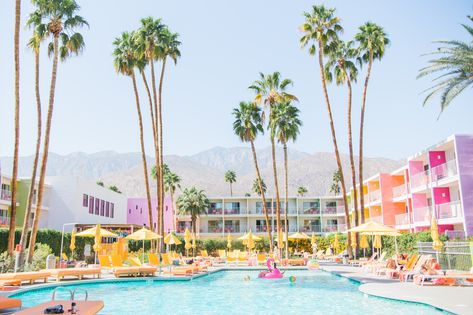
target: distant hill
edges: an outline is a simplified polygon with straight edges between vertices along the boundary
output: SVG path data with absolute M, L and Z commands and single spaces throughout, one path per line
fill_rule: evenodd
M 237 181 L 233 186 L 234 195 L 243 195 L 251 192 L 252 183 L 255 178 L 254 165 L 250 149 L 245 147 L 224 148 L 217 147 L 189 156 L 181 156 L 173 155 L 165 156 L 165 161 L 173 171 L 177 173 L 182 179 L 182 187 L 196 186 L 205 190 L 209 196 L 230 194 L 228 184 L 224 182 L 223 175 L 226 170 L 231 169 L 237 173 Z M 140 153 L 119 153 L 111 151 L 104 151 L 92 154 L 78 152 L 65 155 L 50 153 L 48 161 L 47 175 L 51 176 L 60 175 L 67 175 L 79 176 L 92 180 L 102 180 L 107 185 L 117 185 L 121 191 L 130 196 L 144 196 L 145 193 Z M 307 186 L 310 195 L 328 195 L 332 176 L 337 167 L 334 154 L 321 152 L 310 154 L 293 150 L 289 150 L 289 195 L 295 195 L 298 186 Z M 382 158 L 365 158 L 364 175 L 368 177 L 378 172 L 389 172 L 402 166 L 404 162 Z M 273 179 L 270 147 L 257 151 L 259 163 L 263 177 L 268 187 L 268 193 L 273 194 Z M 25 177 L 30 176 L 33 156 L 20 157 L 19 177 Z M 282 148 L 277 149 L 280 189 L 283 194 L 283 175 Z M 12 157 L 1 157 L 0 161 L 2 166 L 2 172 L 11 173 Z M 349 183 L 349 160 L 347 155 L 342 155 L 342 162 Z M 154 159 L 148 157 L 149 164 L 152 165 Z M 153 192 L 157 186 L 151 180 Z

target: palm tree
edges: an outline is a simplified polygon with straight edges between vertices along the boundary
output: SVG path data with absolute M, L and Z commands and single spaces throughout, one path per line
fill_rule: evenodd
M 181 179 L 177 174 L 172 172 L 169 172 L 164 174 L 164 188 L 166 192 L 169 192 L 171 199 L 171 212 L 173 220 L 173 230 L 176 230 L 176 217 L 174 211 L 174 195 L 177 188 L 181 188 L 180 184 L 181 180 Z
M 278 103 L 274 108 L 273 113 L 274 119 L 272 120 L 273 126 L 271 129 L 275 131 L 275 135 L 279 143 L 283 145 L 284 158 L 285 182 L 285 241 L 288 245 L 288 168 L 287 143 L 289 141 L 295 141 L 300 132 L 300 128 L 302 124 L 301 120 L 299 118 L 299 110 L 289 102 L 285 103 Z M 287 259 L 289 256 L 288 246 L 285 246 L 285 254 Z
M 99 180 L 99 181 L 96 182 L 97 185 L 103 187 L 104 187 L 104 182 Z
M 249 142 L 251 146 L 256 173 L 258 181 L 259 191 L 260 191 L 263 204 L 263 208 L 265 217 L 269 240 L 272 240 L 268 214 L 266 205 L 265 190 L 265 185 L 263 188 L 263 183 L 259 168 L 254 142 L 259 132 L 260 133 L 265 133 L 262 124 L 261 109 L 251 103 L 240 102 L 239 107 L 233 110 L 233 114 L 235 118 L 233 125 L 233 129 L 235 133 L 240 139 L 243 142 Z M 272 253 L 273 247 L 272 242 L 270 242 L 270 250 Z
M 34 218 L 32 232 L 30 238 L 28 256 L 28 262 L 32 261 L 35 245 L 43 198 L 44 186 L 49 149 L 49 145 L 56 84 L 59 57 L 63 62 L 74 54 L 77 55 L 82 52 L 85 45 L 82 35 L 74 30 L 78 27 L 88 26 L 87 21 L 76 13 L 80 8 L 78 4 L 73 0 L 32 0 L 32 2 L 42 14 L 42 16 L 46 23 L 47 35 L 52 36 L 52 41 L 48 47 L 48 54 L 53 57 L 52 71 L 48 109 L 46 121 L 43 153 L 41 163 L 36 210 Z
M 28 43 L 28 47 L 32 49 L 34 53 L 35 67 L 35 92 L 36 100 L 37 122 L 37 129 L 36 144 L 33 165 L 30 185 L 27 199 L 22 231 L 20 239 L 20 256 L 19 261 L 21 265 L 24 263 L 24 249 L 26 248 L 27 238 L 29 232 L 32 209 L 33 199 L 35 188 L 36 178 L 40 152 L 41 144 L 42 121 L 40 89 L 39 84 L 40 62 L 40 46 L 46 35 L 46 25 L 42 23 L 42 17 L 40 11 L 35 11 L 28 16 L 27 25 L 34 28 L 32 37 Z
M 349 213 L 346 192 L 346 188 L 344 180 L 342 166 L 337 141 L 330 101 L 327 89 L 326 78 L 324 68 L 324 49 L 334 41 L 338 40 L 338 35 L 343 29 L 339 23 L 341 18 L 335 17 L 335 8 L 327 8 L 323 5 L 314 5 L 311 12 L 304 12 L 305 22 L 301 27 L 303 35 L 300 40 L 301 47 L 309 46 L 309 55 L 315 55 L 318 51 L 318 60 L 323 91 L 329 119 L 332 138 L 337 164 L 341 176 L 341 185 L 344 202 L 345 211 L 345 215 L 347 222 L 347 228 L 350 229 Z M 347 248 L 350 258 L 352 255 L 350 234 L 348 234 L 347 241 Z
M 257 104 L 263 104 L 269 107 L 269 124 L 271 145 L 273 172 L 275 189 L 276 205 L 277 231 L 281 231 L 280 210 L 280 204 L 279 189 L 277 171 L 275 140 L 275 133 L 271 122 L 273 119 L 273 108 L 276 103 L 297 100 L 295 96 L 286 92 L 286 88 L 294 83 L 289 79 L 281 79 L 281 76 L 279 72 L 275 72 L 271 74 L 265 75 L 260 72 L 260 78 L 253 83 L 249 88 L 251 90 L 256 94 L 254 101 Z
M 352 47 L 353 41 L 345 42 L 341 40 L 337 40 L 332 42 L 330 46 L 326 48 L 329 59 L 325 67 L 327 81 L 331 82 L 335 79 L 336 85 L 342 85 L 346 83 L 348 91 L 347 122 L 348 126 L 347 128 L 348 132 L 349 154 L 353 192 L 354 200 L 354 217 L 355 225 L 359 226 L 358 209 L 358 201 L 356 186 L 356 177 L 354 157 L 352 133 L 352 121 L 351 117 L 352 109 L 352 87 L 351 82 L 356 82 L 358 70 L 353 59 L 357 58 L 357 50 Z
M 121 193 L 120 194 L 122 193 L 116 185 L 113 185 L 109 186 L 109 188 L 112 192 L 113 191 L 117 193 Z
M 178 211 L 180 215 L 190 215 L 191 217 L 192 230 L 194 235 L 196 235 L 196 223 L 198 218 L 202 215 L 206 214 L 210 206 L 210 202 L 203 190 L 198 190 L 195 186 L 189 189 L 185 188 L 182 194 L 177 198 L 176 204 Z
M 160 19 L 155 19 L 151 17 L 141 19 L 141 26 L 134 35 L 134 39 L 136 44 L 135 57 L 139 59 L 144 59 L 150 66 L 152 84 L 153 100 L 153 108 L 151 116 L 153 128 L 152 127 L 155 153 L 155 165 L 157 166 L 158 170 L 156 178 L 157 182 L 157 230 L 158 234 L 162 234 L 163 220 L 162 204 L 163 190 L 162 181 L 163 177 L 162 172 L 162 162 L 160 159 L 159 143 L 158 106 L 156 86 L 156 81 L 154 63 L 157 59 L 156 52 L 156 48 L 160 40 L 162 32 L 167 27 L 163 24 L 162 24 Z M 162 242 L 158 242 L 158 246 L 160 246 Z
M 417 78 L 420 78 L 435 73 L 441 74 L 432 80 L 435 81 L 445 77 L 445 79 L 426 90 L 430 92 L 426 97 L 423 103 L 424 106 L 435 96 L 441 93 L 440 103 L 441 109 L 439 116 L 456 96 L 460 94 L 464 89 L 473 84 L 473 37 L 470 42 L 464 42 L 455 40 L 445 41 L 438 41 L 434 42 L 445 46 L 438 47 L 436 51 L 430 54 L 440 57 L 429 61 L 429 65 L 421 69 Z M 472 38 L 473 36 L 473 27 L 463 24 L 462 25 Z M 473 16 L 468 17 L 473 23 Z
M 233 170 L 229 170 L 225 172 L 224 176 L 225 182 L 229 183 L 230 187 L 231 196 L 233 196 L 232 189 L 232 184 L 236 182 L 236 174 Z
M 137 112 L 140 137 L 141 153 L 143 168 L 143 172 L 147 198 L 149 222 L 148 222 L 151 229 L 153 228 L 153 221 L 151 197 L 148 176 L 148 171 L 144 141 L 144 137 L 142 117 L 139 97 L 135 74 L 136 61 L 135 54 L 136 48 L 133 39 L 133 35 L 127 32 L 123 32 L 120 37 L 116 38 L 113 43 L 114 47 L 113 56 L 114 54 L 114 65 L 118 74 L 129 76 L 132 80 Z
M 304 197 L 304 196 L 308 191 L 306 187 L 302 186 L 300 186 L 299 188 L 298 186 L 297 193 L 298 195 L 302 197 Z
M 21 8 L 21 0 L 15 0 L 15 22 L 14 45 L 15 78 L 15 100 L 14 129 L 15 136 L 14 145 L 13 164 L 11 184 L 11 198 L 10 221 L 8 237 L 8 244 L 7 249 L 8 255 L 12 256 L 14 251 L 15 233 L 16 201 L 17 178 L 18 174 L 18 156 L 20 133 L 19 135 L 20 129 L 19 115 L 20 109 L 20 59 L 19 52 L 20 30 Z
M 339 170 L 335 170 L 332 177 L 332 183 L 330 188 L 330 192 L 334 193 L 334 195 L 339 195 L 341 190 L 340 184 L 341 182 L 341 173 Z
M 252 187 L 252 191 L 259 196 L 262 196 L 262 194 L 265 193 L 267 192 L 267 187 L 263 179 L 261 181 L 261 189 L 260 187 L 258 178 L 256 178 L 253 182 Z M 262 193 L 262 190 L 264 192 Z
M 360 32 L 355 35 L 355 39 L 359 44 L 359 54 L 358 61 L 360 66 L 364 63 L 368 63 L 368 67 L 363 90 L 362 103 L 360 121 L 359 170 L 360 198 L 360 203 L 361 223 L 364 223 L 364 205 L 363 182 L 363 141 L 364 119 L 366 100 L 366 95 L 374 59 L 381 60 L 384 55 L 386 46 L 389 44 L 389 39 L 381 26 L 371 22 L 367 22 L 359 28 Z

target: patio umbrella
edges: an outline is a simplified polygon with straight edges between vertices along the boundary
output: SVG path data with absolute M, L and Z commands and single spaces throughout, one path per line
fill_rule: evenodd
M 183 243 L 171 232 L 164 238 L 164 243 L 170 246 L 173 245 L 178 245 Z
M 338 251 L 339 243 L 338 238 L 338 234 L 335 234 L 335 238 L 333 244 L 332 243 L 334 250 L 334 254 Z
M 162 236 L 149 230 L 144 227 L 139 230 L 127 236 L 126 239 L 131 240 L 142 241 L 142 245 L 143 251 L 142 261 L 144 262 L 144 244 L 145 240 L 152 240 L 160 238 L 162 238 Z
M 370 221 L 356 227 L 350 229 L 348 232 L 364 232 L 369 234 L 374 235 L 370 233 L 383 232 L 399 232 L 395 229 L 382 224 L 371 221 Z
M 432 246 L 437 252 L 441 250 L 442 249 L 444 244 L 440 241 L 439 236 L 438 227 L 437 222 L 435 216 L 432 216 L 431 225 L 431 235 L 433 242 Z
M 250 251 L 255 248 L 255 245 L 253 237 L 251 230 L 250 231 L 248 234 L 247 244 L 246 244 L 248 248 Z
M 351 236 L 351 245 L 354 250 L 355 258 L 356 260 L 356 256 L 357 250 L 356 252 L 357 244 L 356 233 L 354 232 L 350 232 Z
M 360 248 L 363 249 L 363 255 L 366 256 L 366 249 L 369 248 L 369 245 L 366 235 L 364 235 L 362 234 L 360 241 Z
M 374 245 L 373 243 L 374 248 L 381 249 L 382 246 L 381 235 L 375 235 L 374 240 Z
M 228 234 L 227 239 L 227 248 L 230 249 L 231 249 L 232 245 L 232 239 L 230 234 Z
M 96 231 L 93 248 L 95 253 L 95 257 L 96 259 L 99 251 L 100 251 L 101 247 L 102 240 L 102 236 L 100 232 L 100 223 L 96 229 Z
M 192 242 L 193 256 L 195 256 L 196 242 L 195 233 L 192 233 L 191 238 L 192 236 Z
M 293 234 L 288 236 L 288 239 L 295 240 L 296 240 L 296 251 L 298 251 L 298 243 L 299 239 L 309 239 L 311 238 L 307 235 L 303 233 L 301 233 L 297 232 Z
M 188 256 L 188 250 L 192 248 L 191 239 L 191 234 L 188 228 L 186 228 L 184 235 L 185 246 L 186 252 L 186 256 Z
M 249 233 L 252 231 L 250 229 L 250 232 L 245 234 L 242 236 L 238 238 L 238 240 L 242 240 L 243 241 L 248 240 Z M 252 237 L 254 241 L 260 241 L 261 239 L 261 238 L 257 236 L 252 234 Z
M 398 251 L 398 247 L 397 240 L 397 236 L 401 236 L 402 234 L 398 232 L 377 232 L 367 233 L 365 232 L 360 234 L 365 237 L 366 240 L 366 235 L 370 235 L 374 236 L 378 235 L 383 236 L 392 236 L 394 237 L 395 245 L 395 250 L 397 255 Z
M 97 224 L 97 225 L 93 227 L 76 234 L 76 236 L 83 237 L 93 237 L 96 235 L 97 231 L 97 229 L 100 230 L 100 235 L 103 237 L 118 237 L 118 235 L 112 232 L 107 230 L 100 227 L 100 224 Z
M 76 235 L 75 231 L 72 231 L 71 236 L 71 240 L 70 245 L 69 247 L 72 252 L 73 253 L 76 247 L 75 243 L 75 239 Z
M 316 244 L 316 237 L 314 232 L 312 232 L 311 238 L 311 242 L 312 246 L 314 244 Z

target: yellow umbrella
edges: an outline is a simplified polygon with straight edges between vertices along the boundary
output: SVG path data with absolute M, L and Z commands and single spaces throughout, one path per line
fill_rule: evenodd
M 362 234 L 362 236 L 360 242 L 360 247 L 361 249 L 365 249 L 369 248 L 369 245 L 366 235 Z
M 230 234 L 228 234 L 227 239 L 227 248 L 230 249 L 231 249 L 232 245 L 232 239 Z
M 184 235 L 185 244 L 185 248 L 187 251 L 192 248 L 191 239 L 191 234 L 188 228 L 186 228 Z
M 196 247 L 196 242 L 195 235 L 196 234 L 192 233 L 192 248 L 195 249 Z
M 69 246 L 71 251 L 74 251 L 76 247 L 75 244 L 75 239 L 76 235 L 75 231 L 72 231 L 71 236 L 71 241 L 70 246 Z
M 433 242 L 432 246 L 436 251 L 440 251 L 443 247 L 444 244 L 441 242 L 439 238 L 438 227 L 436 219 L 433 215 L 432 217 L 431 226 L 431 235 Z
M 399 232 L 395 229 L 382 224 L 371 221 L 370 221 L 356 227 L 350 229 L 348 232 L 362 232 L 369 233 L 370 235 L 374 235 L 371 233 L 389 232 L 387 233 Z
M 338 251 L 339 243 L 338 238 L 338 234 L 335 234 L 335 236 L 333 244 L 332 243 L 334 250 L 334 254 Z
M 374 245 L 373 243 L 374 248 L 381 249 L 382 246 L 381 235 L 375 235 L 374 240 Z
M 100 227 L 100 224 L 99 224 L 94 227 L 88 229 L 76 234 L 76 236 L 85 237 L 95 237 L 97 233 L 97 228 L 100 232 L 100 235 L 103 237 L 118 237 L 118 235 L 114 233 Z
M 95 238 L 93 248 L 96 253 L 98 253 L 101 248 L 101 242 L 102 238 L 100 225 L 99 223 L 96 227 L 95 232 Z
M 253 238 L 253 236 L 251 230 L 250 231 L 248 234 L 247 244 L 246 244 L 249 250 L 251 250 L 255 248 L 255 244 Z
M 149 230 L 144 227 L 139 230 L 127 236 L 126 239 L 131 240 L 142 241 L 143 245 L 143 254 L 142 252 L 143 257 L 142 258 L 144 262 L 144 241 L 147 240 L 152 240 L 160 238 L 162 238 L 162 236 Z
M 312 232 L 311 239 L 311 243 L 312 245 L 316 244 L 316 237 L 314 232 Z
M 240 240 L 244 241 L 248 239 L 249 233 L 247 233 L 242 236 L 237 239 Z M 252 236 L 253 240 L 256 241 L 260 241 L 261 239 L 260 237 L 253 235 Z M 250 231 L 251 233 L 251 230 Z
M 288 239 L 309 239 L 311 238 L 307 235 L 303 233 L 301 233 L 297 232 L 293 234 L 288 236 Z
M 351 234 L 351 246 L 354 248 L 358 247 L 357 246 L 356 237 L 356 233 L 354 232 L 350 232 Z
M 177 238 L 179 237 L 175 236 L 171 231 L 164 239 L 164 243 L 168 245 L 178 245 L 183 243 Z

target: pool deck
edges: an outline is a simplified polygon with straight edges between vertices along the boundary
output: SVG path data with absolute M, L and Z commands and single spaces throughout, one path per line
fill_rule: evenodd
M 363 272 L 361 268 L 344 265 L 326 263 L 321 265 L 321 269 L 361 283 L 359 290 L 364 293 L 369 295 L 392 299 L 409 301 L 412 302 L 427 304 L 440 309 L 456 314 L 473 314 L 473 287 L 427 286 L 422 287 L 410 282 L 400 282 L 396 280 L 387 279 L 381 276 L 376 276 L 369 273 Z

